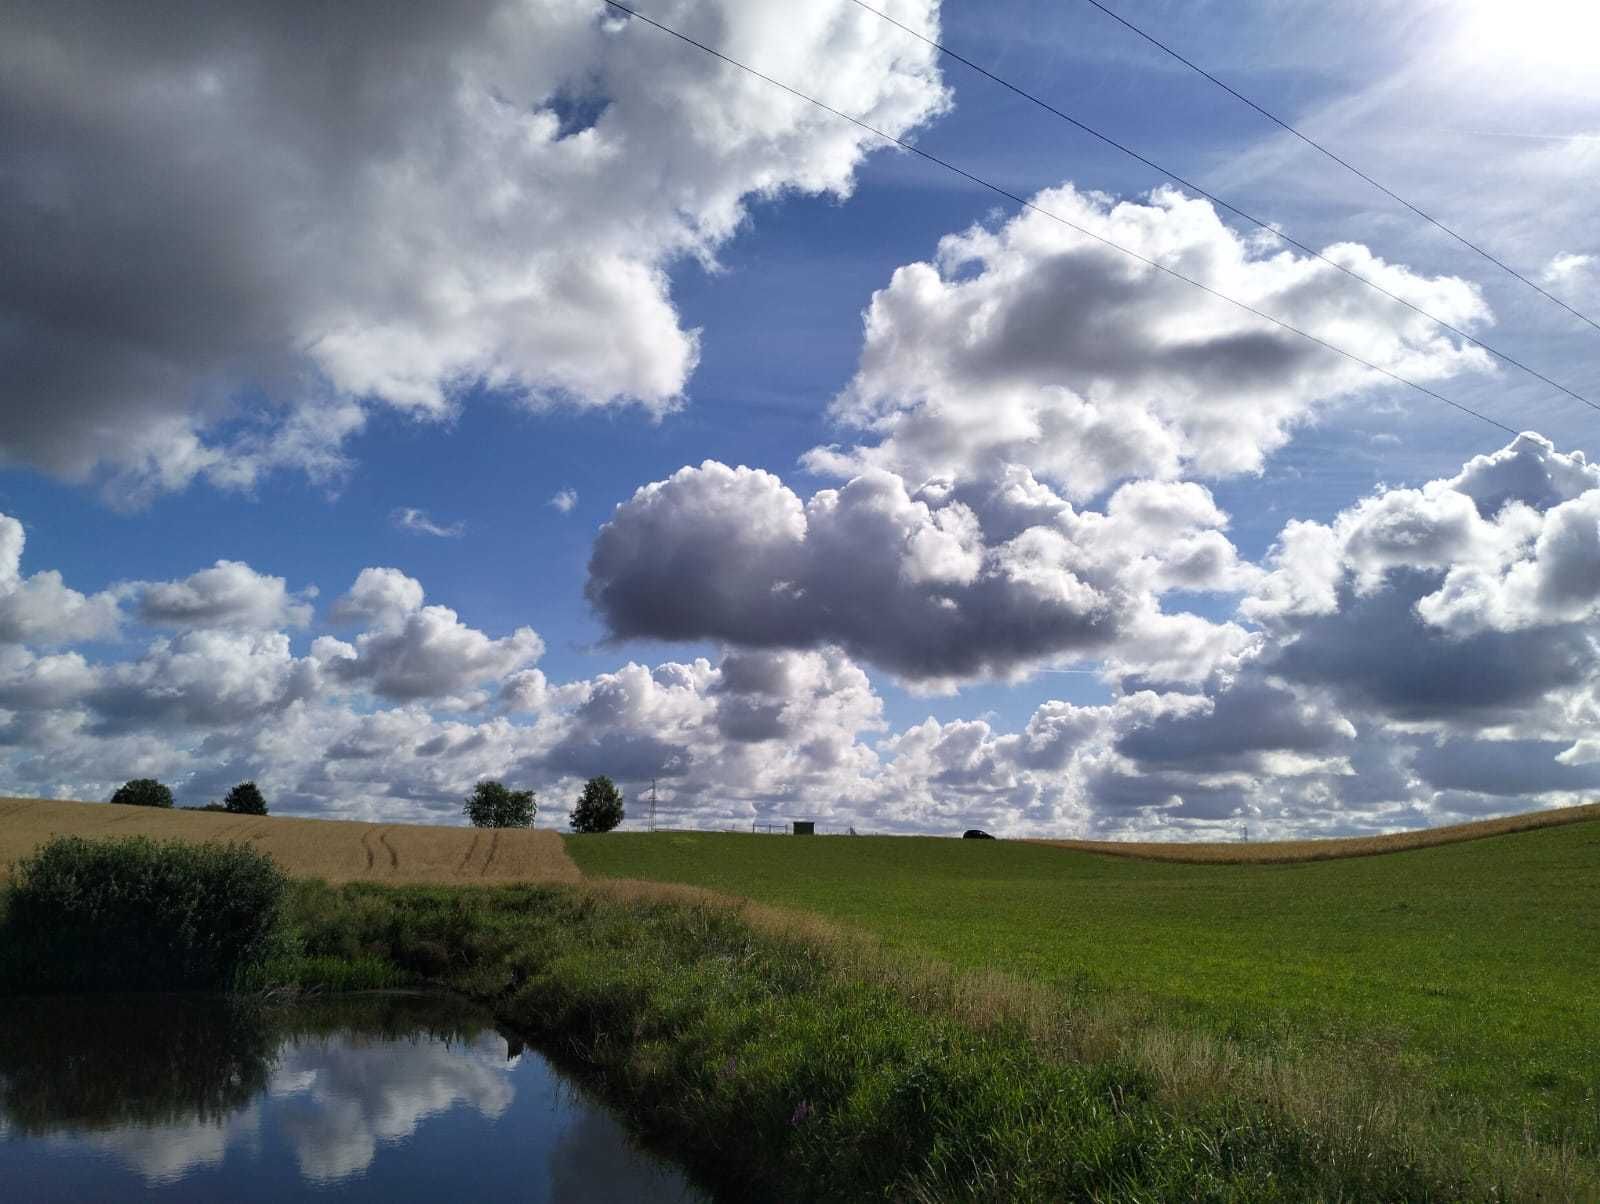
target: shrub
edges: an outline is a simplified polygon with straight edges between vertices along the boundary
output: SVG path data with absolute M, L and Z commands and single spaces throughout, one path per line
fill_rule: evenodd
M 226 795 L 223 809 L 230 813 L 263 816 L 268 815 L 268 808 L 264 796 L 253 781 L 246 781 L 235 786 Z
M 474 826 L 492 828 L 529 827 L 532 823 L 537 810 L 534 791 L 512 791 L 499 781 L 485 780 L 478 783 L 464 804 L 464 812 Z
M 580 833 L 603 833 L 613 829 L 624 819 L 623 799 L 620 792 L 608 776 L 600 775 L 587 782 L 569 818 L 572 829 Z
M 267 856 L 246 845 L 159 843 L 143 837 L 96 841 L 67 836 L 52 841 L 16 866 L 0 925 L 0 988 L 13 991 L 225 989 L 262 963 L 275 951 L 286 878 Z
M 134 779 L 127 782 L 116 790 L 109 801 L 114 804 L 170 808 L 174 805 L 172 792 L 165 784 L 153 779 Z

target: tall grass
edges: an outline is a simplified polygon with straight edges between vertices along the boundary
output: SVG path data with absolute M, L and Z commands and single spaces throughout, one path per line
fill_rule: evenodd
M 1600 1164 L 1600 1120 L 1594 1034 L 1600 1030 L 1600 892 L 1600 822 L 1589 821 L 1408 852 L 1288 866 L 1186 865 L 1092 855 L 1024 842 L 890 838 L 771 840 L 749 835 L 620 833 L 568 841 L 585 874 L 684 883 L 816 915 L 982 976 L 997 971 L 1066 1001 L 1092 1032 L 1111 1016 L 1117 1031 L 1163 1030 L 1277 1067 L 1330 1066 L 1326 1081 L 1376 1079 L 1420 1114 L 1456 1113 L 1469 1129 L 1488 1116 L 1509 1143 L 1530 1133 L 1545 1145 L 1575 1148 Z
M 991 974 L 969 975 L 900 954 L 818 920 L 683 889 L 633 882 L 592 887 L 458 891 L 298 885 L 290 913 L 308 957 L 380 957 L 415 979 L 447 984 L 489 1002 L 507 1024 L 544 1040 L 598 1074 L 598 1085 L 645 1136 L 671 1148 L 697 1176 L 733 1198 L 970 1200 L 1249 1200 L 1593 1198 L 1592 1169 L 1543 1146 L 1513 1147 L 1410 1109 L 1403 1082 L 1389 1089 L 1326 1064 L 1276 1062 L 1136 1016 L 1095 1011 L 1053 992 Z
M 274 951 L 286 879 L 269 858 L 245 845 L 162 844 L 140 837 L 101 841 L 63 836 L 20 863 L 6 890 L 0 927 L 0 990 L 14 992 L 85 991 L 201 990 L 228 987 L 256 970 Z

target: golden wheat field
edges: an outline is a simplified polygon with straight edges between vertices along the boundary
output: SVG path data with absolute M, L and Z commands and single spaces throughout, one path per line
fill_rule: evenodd
M 11 864 L 54 836 L 108 837 L 134 835 L 194 841 L 244 841 L 271 855 L 287 873 L 339 883 L 358 880 L 398 884 L 501 884 L 515 882 L 572 882 L 582 877 L 556 832 L 548 830 L 506 829 L 500 830 L 277 817 L 259 817 L 82 802 L 0 798 L 0 878 L 7 874 Z
M 1134 842 L 1040 839 L 1034 843 L 1117 856 L 1198 864 L 1217 863 L 1277 864 L 1361 857 L 1438 846 L 1600 818 L 1600 803 L 1570 807 L 1545 810 L 1461 824 L 1375 836 L 1272 842 Z

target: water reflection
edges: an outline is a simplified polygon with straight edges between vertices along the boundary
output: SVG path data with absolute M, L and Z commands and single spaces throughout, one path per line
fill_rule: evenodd
M 297 1039 L 285 1045 L 267 1091 L 280 1105 L 281 1124 L 291 1139 L 302 1176 L 318 1182 L 362 1172 L 374 1159 L 379 1144 L 402 1141 L 414 1134 L 422 1121 L 463 1103 L 491 1121 L 502 1117 L 515 1095 L 505 1041 L 492 1033 L 452 1046 L 435 1040 L 412 1042 L 402 1058 L 394 1056 L 394 1042 L 345 1037 Z
M 13 1199 L 72 1199 L 144 1192 L 177 1199 L 272 1199 L 305 1192 L 385 1199 L 430 1198 L 471 1188 L 530 1200 L 697 1199 L 678 1174 L 631 1147 L 616 1120 L 561 1080 L 542 1058 L 496 1032 L 479 1013 L 438 997 L 396 995 L 271 1008 L 220 999 L 164 998 L 3 1001 L 0 1010 L 0 1183 L 22 1187 Z
M 277 1043 L 274 1033 L 247 1010 L 228 1000 L 193 1002 L 136 995 L 108 1002 L 53 998 L 11 1000 L 0 1006 L 0 1118 L 25 1135 L 67 1128 L 105 1129 L 132 1123 L 156 1125 L 177 1120 L 213 1122 L 246 1105 L 267 1084 Z

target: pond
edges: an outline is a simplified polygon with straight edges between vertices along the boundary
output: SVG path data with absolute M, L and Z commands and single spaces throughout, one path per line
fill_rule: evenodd
M 166 1200 L 278 1200 L 297 1197 L 403 1200 L 474 1198 L 538 1201 L 695 1201 L 705 1199 L 676 1170 L 633 1145 L 620 1122 L 534 1051 L 500 1033 L 484 1014 L 457 1000 L 435 996 L 388 994 L 273 1005 L 224 998 L 155 996 L 0 1000 L 0 1195 L 17 1202 L 151 1198 Z

